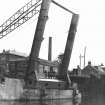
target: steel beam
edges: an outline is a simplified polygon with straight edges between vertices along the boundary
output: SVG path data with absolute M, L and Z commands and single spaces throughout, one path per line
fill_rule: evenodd
M 59 76 L 58 77 L 60 80 L 69 81 L 68 75 L 67 71 L 68 73 L 68 68 L 71 56 L 72 52 L 73 46 L 74 41 L 77 28 L 78 21 L 79 17 L 79 15 L 75 14 L 73 14 L 70 27 L 69 30 L 67 41 L 64 53 L 62 63 L 60 64 L 58 72 L 59 72 Z
M 39 9 L 41 4 L 41 0 L 32 0 L 20 9 L 7 20 L 0 26 L 0 39 L 4 37 L 8 34 L 13 31 L 24 23 L 28 21 L 30 19 L 35 15 L 38 14 L 40 9 Z
M 74 14 L 76 14 L 65 7 L 58 3 L 53 0 L 52 1 L 53 3 L 63 9 L 70 13 Z
M 37 24 L 34 37 L 32 46 L 30 55 L 29 59 L 29 63 L 26 76 L 27 80 L 30 81 L 31 84 L 32 80 L 37 80 L 36 74 L 35 73 L 37 69 L 37 62 L 35 62 L 33 61 L 39 57 L 39 54 L 40 50 L 42 39 L 43 41 L 43 36 L 46 23 L 46 22 L 48 18 L 48 13 L 51 1 L 52 0 L 43 0 L 42 2 L 40 11 L 39 16 L 37 23 Z

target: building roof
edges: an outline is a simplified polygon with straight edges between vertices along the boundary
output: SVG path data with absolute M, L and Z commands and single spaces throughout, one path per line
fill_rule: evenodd
M 18 52 L 15 50 L 7 50 L 6 52 L 4 49 L 2 53 L 0 53 L 1 54 L 3 54 L 3 53 L 8 54 L 17 55 L 18 56 L 27 57 L 29 56 L 25 53 Z

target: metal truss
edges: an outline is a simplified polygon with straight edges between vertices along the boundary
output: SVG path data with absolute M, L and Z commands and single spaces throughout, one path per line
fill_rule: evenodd
M 40 10 L 41 0 L 32 0 L 29 2 L 24 6 L 20 9 L 13 15 L 0 26 L 0 40 L 2 38 L 14 30 L 21 25 L 27 21 L 35 15 L 39 13 Z

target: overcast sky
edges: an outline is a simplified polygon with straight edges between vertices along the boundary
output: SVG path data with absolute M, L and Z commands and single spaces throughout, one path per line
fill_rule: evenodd
M 80 17 L 76 35 L 71 59 L 70 64 L 70 69 L 79 65 L 79 58 L 80 52 L 83 56 L 85 46 L 87 47 L 86 52 L 86 65 L 88 61 L 92 61 L 93 66 L 94 65 L 100 65 L 101 63 L 105 64 L 105 16 L 105 0 L 55 0 L 58 2 L 74 12 L 80 15 Z M 49 18 L 47 22 L 45 31 L 44 36 L 44 40 L 42 43 L 40 57 L 46 59 L 47 59 L 48 48 L 48 37 L 51 36 L 53 37 L 53 59 L 57 59 L 56 58 L 59 53 L 63 53 L 65 45 L 71 18 L 71 14 L 68 13 L 53 4 L 52 4 L 50 8 L 49 14 Z M 0 52 L 4 49 L 8 50 L 8 49 L 12 50 L 14 49 L 17 51 L 29 54 L 30 52 L 31 47 L 36 25 L 37 19 L 35 16 L 27 22 L 11 33 L 6 37 L 0 40 Z M 0 24 L 1 24 L 11 16 L 19 9 L 23 6 L 28 2 L 31 0 L 1 0 L 0 3 Z

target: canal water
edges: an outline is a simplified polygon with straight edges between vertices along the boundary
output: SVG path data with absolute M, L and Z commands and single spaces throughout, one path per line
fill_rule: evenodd
M 87 96 L 83 96 L 81 97 L 83 98 L 74 100 L 70 99 L 68 99 L 62 100 L 64 99 L 60 100 L 53 100 L 39 101 L 20 101 L 22 102 L 18 101 L 0 101 L 0 105 L 105 105 L 105 96 L 103 95 L 93 95 L 89 96 L 91 95 L 85 95 Z

